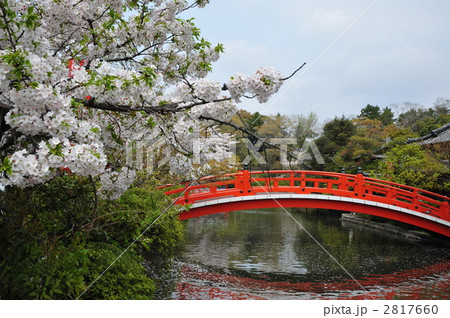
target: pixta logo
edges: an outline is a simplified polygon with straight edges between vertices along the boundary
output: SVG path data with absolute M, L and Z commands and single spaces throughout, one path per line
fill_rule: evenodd
M 316 160 L 318 164 L 326 164 L 319 150 L 314 142 L 306 140 L 299 150 L 288 150 L 288 145 L 296 146 L 298 141 L 294 138 L 267 138 L 269 139 L 259 138 L 254 145 L 249 139 L 244 139 L 243 141 L 248 150 L 249 154 L 243 159 L 242 164 L 249 164 L 252 155 L 259 164 L 267 164 L 267 163 L 263 156 L 258 152 L 263 145 L 270 145 L 279 150 L 280 156 L 280 161 L 283 167 L 288 168 L 293 165 L 302 164 L 308 161 Z
M 263 148 L 268 147 L 279 151 L 279 161 L 284 168 L 289 168 L 296 165 L 300 165 L 314 160 L 319 164 L 326 164 L 318 148 L 314 142 L 306 140 L 301 147 L 298 147 L 296 138 L 260 138 L 255 141 L 245 138 L 241 140 L 247 151 L 247 155 L 239 161 L 236 150 L 237 140 L 232 138 L 225 141 L 216 137 L 211 138 L 193 138 L 191 151 L 188 155 L 190 163 L 196 165 L 204 164 L 213 159 L 218 161 L 227 163 L 231 166 L 237 166 L 248 165 L 253 158 L 260 165 L 265 165 L 270 164 L 263 154 Z M 160 168 L 170 163 L 174 158 L 175 148 L 161 139 L 156 139 L 151 142 L 142 141 L 130 141 L 126 143 L 127 165 L 139 170 L 145 170 L 150 173 L 155 169 Z

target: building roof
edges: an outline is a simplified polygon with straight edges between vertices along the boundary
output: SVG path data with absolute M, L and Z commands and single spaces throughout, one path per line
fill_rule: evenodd
M 407 143 L 412 143 L 416 142 L 422 145 L 431 144 L 450 142 L 450 123 L 447 124 L 434 130 L 432 130 L 430 134 L 421 137 L 415 138 L 408 138 Z

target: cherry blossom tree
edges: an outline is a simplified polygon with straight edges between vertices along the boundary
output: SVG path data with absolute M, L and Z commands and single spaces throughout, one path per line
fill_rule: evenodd
M 216 160 L 223 160 L 228 153 L 224 150 L 231 135 L 223 134 L 212 128 L 216 123 L 227 122 L 235 112 L 237 103 L 244 97 L 256 98 L 261 103 L 266 102 L 280 87 L 285 79 L 275 68 L 261 67 L 253 75 L 235 74 L 225 84 L 206 79 L 211 67 L 223 51 L 223 45 L 214 45 L 202 38 L 192 19 L 183 18 L 188 10 L 206 5 L 209 1 L 201 0 L 190 2 L 183 0 L 33 0 L 0 0 L 0 185 L 26 187 L 45 182 L 56 176 L 69 172 L 76 175 L 98 177 L 102 185 L 101 193 L 110 198 L 116 198 L 131 184 L 136 173 L 131 167 L 126 167 L 126 142 L 146 140 L 150 148 L 156 140 L 171 146 L 175 151 L 168 164 L 175 173 L 188 173 L 192 167 L 193 139 L 201 139 L 203 144 L 201 158 L 208 160 L 213 152 Z

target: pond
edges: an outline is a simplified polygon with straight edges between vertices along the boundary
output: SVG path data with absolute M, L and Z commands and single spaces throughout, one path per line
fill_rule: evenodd
M 314 209 L 260 209 L 217 214 L 183 221 L 185 226 L 185 244 L 176 257 L 181 276 L 175 290 L 172 294 L 171 299 L 450 299 L 450 248 L 436 242 L 425 241 L 421 242 L 411 241 L 398 237 L 394 237 L 343 221 L 340 212 Z

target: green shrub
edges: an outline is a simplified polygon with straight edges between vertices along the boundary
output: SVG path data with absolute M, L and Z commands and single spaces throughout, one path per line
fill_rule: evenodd
M 171 204 L 171 200 L 160 191 L 150 187 L 132 187 L 123 194 L 119 199 L 114 202 L 103 202 L 99 212 L 101 216 L 96 224 L 98 228 L 96 235 L 103 241 L 116 242 L 125 248 L 127 246 L 145 230 L 146 231 L 137 244 L 150 254 L 163 254 L 168 257 L 172 255 L 173 250 L 181 238 L 182 234 L 182 227 L 181 223 L 176 216 L 176 211 L 172 208 L 167 211 L 148 229 L 149 225 Z
M 82 295 L 81 299 L 117 299 L 121 300 L 134 299 L 144 300 L 147 299 L 152 299 L 155 289 L 155 283 L 149 278 L 143 265 L 144 259 L 134 250 L 130 249 L 123 253 L 123 249 L 115 246 L 103 243 L 90 244 L 87 248 L 88 252 L 87 273 L 85 280 L 89 287 L 89 283 L 96 282 Z M 124 253 L 119 259 L 116 258 Z M 104 272 L 107 267 L 108 271 Z
M 0 294 L 2 299 L 74 299 L 84 290 L 85 286 L 84 278 L 86 258 L 86 251 L 78 246 L 60 249 L 52 252 L 51 256 L 45 256 L 42 246 L 30 243 L 26 246 L 28 250 L 26 254 L 22 255 L 18 258 L 10 257 L 4 257 L 1 266 L 0 283 Z
M 97 200 L 91 179 L 71 176 L 63 176 L 38 186 L 22 189 L 8 186 L 0 195 L 0 299 L 76 299 L 94 279 L 132 243 L 132 247 L 84 294 L 82 298 L 97 299 L 149 299 L 154 296 L 155 285 L 145 269 L 154 259 L 159 261 L 170 258 L 182 232 L 182 228 L 174 209 L 170 209 L 149 228 L 150 224 L 170 205 L 171 201 L 160 191 L 148 185 L 130 188 L 121 198 L 113 202 Z

